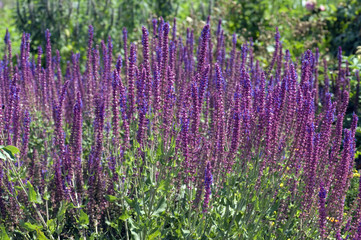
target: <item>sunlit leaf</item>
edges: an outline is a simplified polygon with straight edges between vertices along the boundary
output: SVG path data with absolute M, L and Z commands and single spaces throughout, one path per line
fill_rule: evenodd
M 81 208 L 80 212 L 79 223 L 82 225 L 88 225 L 89 223 L 89 217 Z

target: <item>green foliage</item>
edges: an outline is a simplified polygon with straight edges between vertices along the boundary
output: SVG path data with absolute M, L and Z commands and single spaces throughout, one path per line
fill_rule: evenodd
M 330 32 L 327 37 L 330 42 L 330 49 L 332 53 L 336 56 L 338 46 L 341 46 L 345 55 L 355 54 L 357 47 L 361 45 L 361 34 L 360 30 L 361 26 L 361 9 L 360 0 L 348 0 L 343 2 L 342 2 L 336 7 L 334 6 L 335 11 L 332 17 L 328 21 L 328 28 Z
M 15 155 L 21 152 L 20 151 L 20 150 L 14 146 L 9 146 L 11 145 L 5 146 L 1 146 L 0 144 L 0 159 L 6 160 L 7 159 L 15 159 Z
M 261 0 L 252 1 L 252 2 L 244 0 L 237 0 L 239 1 L 230 2 L 227 7 L 228 14 L 225 15 L 225 19 L 227 22 L 228 30 L 231 32 L 243 33 L 245 38 L 254 37 L 252 38 L 257 39 L 260 35 L 260 26 L 269 26 L 270 23 L 269 18 L 266 18 L 266 13 L 269 2 Z
M 1 24 L 0 33 L 0 51 L 3 52 L 4 50 L 5 45 L 3 41 L 7 28 L 12 34 L 11 33 L 12 48 L 15 49 L 19 49 L 21 41 L 21 35 L 18 31 L 14 23 L 15 23 L 15 19 L 11 17 L 13 13 L 14 13 L 9 3 L 7 4 L 5 0 L 4 7 L 0 9 L 0 20 Z
M 14 17 L 16 25 L 19 30 L 31 33 L 31 48 L 34 52 L 38 46 L 44 44 L 44 34 L 46 29 L 49 29 L 52 35 L 52 45 L 54 49 L 59 49 L 62 55 L 68 56 L 72 51 L 77 52 L 85 52 L 87 37 L 88 25 L 93 25 L 95 29 L 94 37 L 102 39 L 106 39 L 110 35 L 118 37 L 114 39 L 115 47 L 119 49 L 122 28 L 126 26 L 131 33 L 135 26 L 149 17 L 149 13 L 144 12 L 148 6 L 146 3 L 135 1 L 98 1 L 84 0 L 74 1 L 38 0 L 24 1 L 20 0 L 14 13 Z
M 102 232 L 96 232 L 92 226 L 92 218 L 79 206 L 75 206 L 71 203 L 62 202 L 57 209 L 52 209 L 52 205 L 45 195 L 41 196 L 34 188 L 29 180 L 21 189 L 27 193 L 29 202 L 34 204 L 31 208 L 40 214 L 39 209 L 50 209 L 43 224 L 41 221 L 34 221 L 30 214 L 30 209 L 26 211 L 25 219 L 21 222 L 19 229 L 23 234 L 41 239 L 56 238 L 66 232 L 73 236 L 94 236 L 89 239 L 104 239 L 113 237 L 125 239 L 127 235 L 131 239 L 270 239 L 279 238 L 283 239 L 294 238 L 298 239 L 313 238 L 318 235 L 317 218 L 313 218 L 310 222 L 300 222 L 301 198 L 292 198 L 288 182 L 298 180 L 296 176 L 287 174 L 287 169 L 280 165 L 281 171 L 272 171 L 268 168 L 264 170 L 262 178 L 258 181 L 261 162 L 265 160 L 261 157 L 253 160 L 246 165 L 238 165 L 233 173 L 227 175 L 222 187 L 212 186 L 211 205 L 207 212 L 202 212 L 201 203 L 197 204 L 192 200 L 197 193 L 195 186 L 189 188 L 184 185 L 178 187 L 174 184 L 170 184 L 179 173 L 172 171 L 161 171 L 168 167 L 169 158 L 174 154 L 174 149 L 166 150 L 160 148 L 154 149 L 144 149 L 147 162 L 136 162 L 132 155 L 139 150 L 139 145 L 125 155 L 123 171 L 128 173 L 126 182 L 114 182 L 115 190 L 115 195 L 107 195 L 105 200 L 119 207 L 119 214 L 109 216 Z M 23 178 L 19 173 L 25 169 L 24 165 L 20 169 L 14 168 L 8 174 L 16 177 L 11 181 L 18 185 Z M 16 147 L 8 146 L 1 148 L 11 150 L 13 154 L 18 154 Z M 10 239 L 7 232 L 1 227 L 1 233 L 4 239 Z M 155 170 L 162 174 L 162 181 L 156 181 Z M 143 172 L 138 175 L 133 174 L 139 167 L 143 167 Z M 162 163 L 159 167 L 154 167 L 156 162 Z M 69 225 L 69 221 L 74 220 L 76 224 Z M 16 237 L 15 233 L 11 233 L 10 237 Z M 92 128 L 89 123 L 85 128 Z M 277 212 L 282 211 L 287 217 Z M 159 144 L 163 145 L 160 137 Z M 161 161 L 162 157 L 168 161 Z M 355 189 L 354 182 L 351 189 Z M 354 191 L 350 196 L 354 198 Z M 127 192 L 132 193 L 130 198 Z
M 34 188 L 30 182 L 28 181 L 27 185 L 28 191 L 28 198 L 29 202 L 41 204 L 42 202 L 41 195 L 34 190 Z
M 9 236 L 8 236 L 4 226 L 2 225 L 0 225 L 0 237 L 1 235 L 0 239 L 5 240 L 10 240 Z
M 46 29 L 49 29 L 52 35 L 51 42 L 54 49 L 59 49 L 62 55 L 68 57 L 71 52 L 85 52 L 87 45 L 87 33 L 89 25 L 93 25 L 95 31 L 94 34 L 95 39 L 105 39 L 109 36 L 113 36 L 113 42 L 115 50 L 119 52 L 121 48 L 122 34 L 121 34 L 123 27 L 127 27 L 129 34 L 129 40 L 139 39 L 140 30 L 136 27 L 146 23 L 152 16 L 161 15 L 166 18 L 169 16 L 175 16 L 179 5 L 178 1 L 165 0 L 149 1 L 137 1 L 133 0 L 125 1 L 118 1 L 112 0 L 100 1 L 84 0 L 74 1 L 66 0 L 62 1 L 54 0 L 19 0 L 16 6 L 16 11 L 13 11 L 16 27 L 22 32 L 27 32 L 31 34 L 31 49 L 34 53 L 37 47 L 45 43 L 44 34 Z
M 29 32 L 31 36 L 31 47 L 34 52 L 38 45 L 45 45 L 44 31 L 48 28 L 52 34 L 52 45 L 54 49 L 59 49 L 62 56 L 68 57 L 72 51 L 85 53 L 87 38 L 88 25 L 93 24 L 95 39 L 106 39 L 109 35 L 113 37 L 113 44 L 116 52 L 122 52 L 122 27 L 127 27 L 130 42 L 140 38 L 140 28 L 135 26 L 150 25 L 151 17 L 163 16 L 166 20 L 171 22 L 173 17 L 177 18 L 179 28 L 183 30 L 188 27 L 193 28 L 199 28 L 210 13 L 214 20 L 222 19 L 227 34 L 236 33 L 245 41 L 252 37 L 255 42 L 255 50 L 260 52 L 266 58 L 273 53 L 268 47 L 273 44 L 273 34 L 275 26 L 279 27 L 282 37 L 283 48 L 290 49 L 291 55 L 298 56 L 306 49 L 318 47 L 322 51 L 330 49 L 334 55 L 339 44 L 343 47 L 347 55 L 355 51 L 356 47 L 360 45 L 358 36 L 360 21 L 358 4 L 360 0 L 350 0 L 345 4 L 338 4 L 337 0 L 328 1 L 324 0 L 318 1 L 314 11 L 308 11 L 301 1 L 279 0 L 270 2 L 265 0 L 247 1 L 242 0 L 232 1 L 212 1 L 198 0 L 190 2 L 181 0 L 133 1 L 116 1 L 112 0 L 100 1 L 84 0 L 74 1 L 66 0 L 62 1 L 52 0 L 20 0 L 12 12 L 15 25 L 20 32 Z M 0 18 L 8 18 L 10 13 L 8 8 L 3 14 Z M 323 6 L 324 11 L 319 10 Z

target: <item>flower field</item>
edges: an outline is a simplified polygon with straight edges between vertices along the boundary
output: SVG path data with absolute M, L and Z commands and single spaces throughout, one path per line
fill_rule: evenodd
M 95 39 L 93 26 L 89 26 L 86 59 L 73 52 L 70 59 L 63 59 L 51 45 L 51 32 L 45 31 L 46 48 L 38 47 L 37 53 L 30 53 L 30 35 L 24 32 L 19 51 L 12 49 L 10 33 L 6 33 L 0 67 L 0 210 L 0 239 L 246 239 L 361 239 L 361 194 L 360 175 L 355 169 L 357 115 L 352 116 L 350 128 L 343 128 L 349 102 L 351 70 L 343 64 L 342 49 L 338 48 L 338 64 L 336 77 L 330 73 L 327 60 L 321 57 L 318 49 L 307 50 L 297 59 L 280 42 L 282 32 L 275 28 L 273 55 L 264 66 L 257 58 L 252 39 L 242 44 L 235 33 L 230 39 L 223 31 L 221 22 L 208 20 L 200 33 L 189 29 L 185 33 L 177 32 L 177 20 L 169 23 L 161 19 L 153 19 L 151 26 L 141 28 L 142 38 L 139 44 L 128 41 L 127 28 L 122 31 L 122 55 L 114 54 L 112 37 L 105 40 Z

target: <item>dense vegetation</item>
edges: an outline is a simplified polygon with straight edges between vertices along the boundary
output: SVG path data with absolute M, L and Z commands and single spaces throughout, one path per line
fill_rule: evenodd
M 53 55 L 50 32 L 46 31 L 45 65 L 42 64 L 43 49 L 39 47 L 36 59 L 30 55 L 30 39 L 28 34 L 23 35 L 19 56 L 13 61 L 10 34 L 5 35 L 5 51 L 1 66 L 1 127 L 2 131 L 1 144 L 1 233 L 4 238 L 25 239 L 67 238 L 162 239 L 229 239 L 250 238 L 307 239 L 353 236 L 356 240 L 360 233 L 361 205 L 357 191 L 357 174 L 353 174 L 357 117 L 353 115 L 350 129 L 342 129 L 349 100 L 349 69 L 343 67 L 340 47 L 337 79 L 330 79 L 326 59 L 320 59 L 318 50 L 307 50 L 298 61 L 292 61 L 289 51 L 283 50 L 278 29 L 275 35 L 274 53 L 266 68 L 262 68 L 254 55 L 252 41 L 242 44 L 241 50 L 237 50 L 237 35 L 227 44 L 220 22 L 215 31 L 211 31 L 209 19 L 200 35 L 189 30 L 183 39 L 176 34 L 176 21 L 171 24 L 154 19 L 151 33 L 142 26 L 142 45 L 128 44 L 124 29 L 124 56 L 113 56 L 113 45 L 110 37 L 98 45 L 93 36 L 93 27 L 89 26 L 85 71 L 81 71 L 80 55 L 73 53 L 64 74 L 61 69 L 61 59 L 58 51 Z M 230 43 L 230 52 L 225 48 Z
M 11 8 L 8 0 L 3 8 L 0 0 L 0 19 L 10 29 L 0 28 L 5 36 L 0 51 L 0 239 L 309 239 L 361 239 L 361 179 L 358 171 L 361 167 L 361 130 L 358 123 L 361 56 L 358 34 L 361 23 L 359 0 L 306 2 L 285 0 L 265 1 L 209 1 L 157 0 L 153 1 L 19 0 Z

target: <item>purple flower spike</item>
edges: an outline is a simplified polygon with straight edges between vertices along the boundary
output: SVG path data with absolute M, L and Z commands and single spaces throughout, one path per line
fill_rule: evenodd
M 145 95 L 144 80 L 145 82 L 146 71 L 144 67 L 139 77 L 138 86 L 138 99 L 139 119 L 138 129 L 137 138 L 138 143 L 141 144 L 143 143 L 146 127 L 146 119 L 147 105 Z
M 206 213 L 208 210 L 209 206 L 209 202 L 211 194 L 211 187 L 213 180 L 212 171 L 210 162 L 207 162 L 207 165 L 205 171 L 204 183 L 205 189 L 205 193 L 203 205 L 203 213 Z
M 202 75 L 206 57 L 208 44 L 209 40 L 210 32 L 210 26 L 208 23 L 203 29 L 201 35 L 201 40 L 199 48 L 198 60 L 197 67 L 197 72 L 199 75 L 200 76 Z
M 53 74 L 52 59 L 52 54 L 51 43 L 50 38 L 51 34 L 49 30 L 46 30 L 45 34 L 46 36 L 46 79 L 48 86 L 51 100 L 53 100 L 56 98 L 55 95 L 55 87 Z
M 156 30 L 157 26 L 157 20 L 155 17 L 152 21 L 153 29 L 153 36 L 156 36 L 157 34 L 157 28 Z
M 280 44 L 279 39 L 280 41 L 280 34 L 278 28 L 279 27 L 276 27 L 275 42 L 276 42 L 275 45 L 275 49 L 272 60 L 270 64 L 269 69 L 267 73 L 266 78 L 268 78 L 274 66 L 277 56 Z
M 82 186 L 83 182 L 82 171 L 82 164 L 81 160 L 82 156 L 82 103 L 81 96 L 80 92 L 77 92 L 76 97 L 76 101 L 73 108 L 73 119 L 71 135 L 70 140 L 70 147 L 71 161 L 69 165 L 70 169 L 68 169 L 68 179 L 73 179 L 73 172 L 76 178 L 75 180 L 77 187 L 78 191 L 82 192 L 83 187 Z M 69 184 L 72 185 L 72 182 Z
M 156 63 L 155 64 L 155 69 L 153 75 L 154 75 L 153 86 L 153 90 L 154 94 L 153 103 L 154 103 L 153 106 L 155 114 L 157 114 L 160 108 L 161 97 L 160 94 L 161 94 L 160 89 L 160 75 L 158 67 Z
M 5 38 L 4 36 L 4 41 L 5 45 L 8 45 L 10 42 L 10 34 L 8 30 L 9 29 L 6 29 Z
M 143 37 L 142 35 L 143 53 L 143 58 L 145 70 L 145 95 L 150 101 L 151 99 L 151 89 L 152 91 L 151 84 L 151 76 L 150 61 L 149 54 L 150 56 L 149 49 L 149 34 L 147 29 L 143 26 L 142 29 Z M 151 105 L 151 102 L 149 102 L 149 105 Z
M 124 26 L 123 31 L 123 42 L 124 58 L 124 64 L 125 76 L 128 76 L 128 62 L 127 45 L 127 30 Z
M 176 37 L 177 25 L 176 18 L 174 18 L 173 21 L 173 28 L 172 37 L 173 43 L 176 39 Z
M 118 127 L 119 123 L 119 113 L 118 106 L 120 105 L 119 102 L 118 90 L 119 88 L 119 80 L 118 71 L 115 69 L 113 73 L 113 77 L 112 86 L 113 90 L 112 99 L 112 116 L 113 114 L 112 123 L 113 131 L 114 141 L 116 149 L 118 148 L 119 140 L 119 131 Z
M 128 117 L 131 119 L 133 115 L 135 106 L 135 88 L 136 68 L 136 61 L 137 51 L 136 47 L 134 43 L 132 43 L 130 47 L 129 65 L 128 74 L 128 94 L 129 108 Z
M 25 110 L 24 118 L 23 123 L 23 141 L 22 145 L 21 154 L 23 161 L 26 162 L 27 158 L 28 145 L 30 132 L 30 126 L 31 120 L 30 115 L 28 111 L 29 110 Z
M 20 87 L 18 87 L 14 86 L 13 95 L 12 94 L 13 102 L 13 113 L 12 122 L 13 126 L 12 130 L 13 134 L 13 139 L 12 144 L 16 146 L 19 138 L 20 133 L 19 131 L 20 109 Z M 17 77 L 17 66 L 15 69 L 14 82 Z
M 325 239 L 325 235 L 326 219 L 326 211 L 325 207 L 326 201 L 326 197 L 327 193 L 324 187 L 322 181 L 320 185 L 319 198 L 319 222 L 320 236 L 322 240 Z
M 168 67 L 167 74 L 167 83 L 168 81 L 167 92 L 164 100 L 163 117 L 163 128 L 164 132 L 165 140 L 167 140 L 171 129 L 172 119 L 172 111 L 174 103 L 175 98 L 174 87 L 174 80 L 175 76 L 170 67 Z
M 162 46 L 161 53 L 161 62 L 160 69 L 162 85 L 162 93 L 164 93 L 166 86 L 166 75 L 168 63 L 168 59 L 169 39 L 168 34 L 169 36 L 169 23 L 165 23 L 163 26 Z

